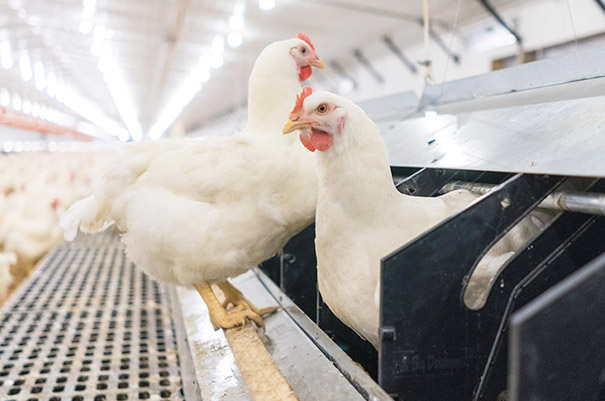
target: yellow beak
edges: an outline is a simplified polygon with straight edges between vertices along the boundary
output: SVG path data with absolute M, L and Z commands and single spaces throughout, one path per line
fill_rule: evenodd
M 314 125 L 317 125 L 318 123 L 314 121 L 302 120 L 301 121 L 298 117 L 295 121 L 290 119 L 284 124 L 282 132 L 283 134 L 287 134 L 302 128 L 306 127 L 310 127 Z
M 320 69 L 324 69 L 324 63 L 321 59 L 317 58 L 313 60 L 312 59 L 311 64 L 312 66 Z

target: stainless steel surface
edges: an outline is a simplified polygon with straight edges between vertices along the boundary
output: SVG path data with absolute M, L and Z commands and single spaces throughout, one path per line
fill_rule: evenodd
M 556 191 L 549 195 L 540 203 L 539 207 L 546 209 L 567 211 L 599 215 L 605 215 L 605 194 L 578 192 Z M 445 193 L 460 189 L 464 189 L 476 194 L 481 195 L 485 194 L 491 191 L 496 185 L 477 183 L 456 181 L 452 181 L 444 186 L 439 193 Z
M 391 164 L 399 166 L 452 168 L 478 170 L 584 176 L 605 177 L 605 164 L 599 150 L 605 146 L 603 119 L 605 112 L 605 96 L 575 99 L 571 98 L 592 90 L 596 87 L 605 88 L 605 78 L 556 86 L 559 98 L 567 97 L 571 99 L 545 102 L 551 89 L 540 89 L 507 97 L 523 97 L 525 102 L 536 103 L 505 107 L 497 103 L 497 97 L 487 99 L 497 108 L 472 111 L 457 111 L 453 114 L 443 114 L 411 118 L 404 121 L 395 121 L 381 132 L 388 147 Z
M 416 113 L 419 101 L 415 92 L 408 91 L 384 97 L 369 100 L 359 103 L 359 106 L 363 108 L 366 113 L 378 126 L 381 130 L 386 128 L 395 121 L 400 121 L 405 119 Z
M 39 263 L 34 272 L 0 310 L 0 400 L 58 400 L 83 401 L 148 399 L 153 400 L 181 400 L 181 382 L 173 322 L 168 307 L 169 300 L 162 286 L 146 277 L 127 260 L 115 237 L 86 237 L 73 244 L 61 246 Z M 95 247 L 95 238 L 101 243 Z
M 541 60 L 464 79 L 427 86 L 424 91 L 420 101 L 420 109 L 434 108 L 439 105 L 475 100 L 497 95 L 532 90 L 574 82 L 605 77 L 605 48 L 597 48 L 572 53 L 549 59 Z
M 334 365 L 363 395 L 366 400 L 373 401 L 394 401 L 358 364 L 357 364 L 339 347 L 293 302 L 282 292 L 276 284 L 263 273 L 256 268 L 255 273 L 258 279 L 265 287 L 280 306 L 308 337 Z
M 335 366 L 331 357 L 327 358 L 311 339 L 291 317 L 291 306 L 287 306 L 265 319 L 266 329 L 262 340 L 301 401 L 315 400 L 320 401 L 337 400 L 360 401 L 365 399 Z M 206 307 L 198 293 L 192 289 L 176 288 L 175 290 L 181 309 L 201 394 L 202 400 L 236 400 L 241 401 L 252 400 L 245 387 L 234 359 L 222 331 L 214 331 L 209 320 Z M 249 272 L 231 281 L 253 302 L 260 307 L 277 305 L 276 301 L 265 285 L 266 278 L 259 272 Z M 282 303 L 287 297 L 273 284 L 272 293 L 282 297 Z M 371 400 L 386 400 L 391 398 L 367 398 Z M 325 335 L 318 329 L 317 335 Z

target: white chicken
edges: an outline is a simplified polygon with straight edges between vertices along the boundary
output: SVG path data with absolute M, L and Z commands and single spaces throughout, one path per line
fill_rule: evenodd
M 319 184 L 316 217 L 316 249 L 318 265 L 318 286 L 324 300 L 337 317 L 376 347 L 379 342 L 378 329 L 379 325 L 380 261 L 385 256 L 475 200 L 478 196 L 464 190 L 455 191 L 436 198 L 406 196 L 397 191 L 390 171 L 387 150 L 376 126 L 361 108 L 346 99 L 328 92 L 311 93 L 310 88 L 305 88 L 283 130 L 285 134 L 299 129 L 301 142 L 309 151 L 319 150 L 318 161 Z M 487 277 L 520 247 L 528 237 L 539 233 L 541 224 L 528 223 L 516 226 L 493 247 L 485 258 L 485 267 L 480 266 L 476 269 L 485 273 L 480 279 Z M 482 297 L 479 290 L 475 297 Z
M 281 127 L 300 90 L 300 81 L 309 78 L 313 66 L 324 68 L 307 36 L 299 33 L 298 38 L 273 43 L 266 47 L 255 62 L 249 81 L 248 106 L 248 122 L 243 132 L 231 137 L 213 137 L 200 140 L 178 140 L 131 144 L 123 149 L 91 196 L 74 204 L 61 219 L 67 240 L 73 239 L 79 227 L 83 232 L 99 232 L 115 222 L 130 259 L 153 278 L 182 285 L 195 285 L 208 306 L 212 323 L 216 327 L 228 328 L 243 324 L 249 318 L 262 326 L 261 315 L 271 310 L 259 310 L 225 279 L 241 274 L 278 252 L 290 238 L 313 221 L 316 201 L 317 179 L 314 159 L 291 138 L 281 135 Z M 211 286 L 216 282 L 228 300 L 220 306 Z M 227 313 L 227 303 L 236 307 Z

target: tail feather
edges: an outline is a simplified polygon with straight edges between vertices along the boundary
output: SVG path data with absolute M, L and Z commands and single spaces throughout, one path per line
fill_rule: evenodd
M 64 233 L 64 237 L 66 241 L 73 241 L 77 235 L 80 223 L 84 209 L 88 206 L 91 201 L 92 195 L 76 202 L 64 213 L 60 219 L 59 224 L 62 229 Z
M 91 195 L 74 203 L 62 216 L 59 223 L 64 232 L 64 237 L 66 241 L 73 241 L 77 235 L 79 229 L 83 232 L 90 233 L 94 233 L 103 231 L 112 225 L 114 221 L 108 218 L 108 209 L 104 203 L 100 202 Z

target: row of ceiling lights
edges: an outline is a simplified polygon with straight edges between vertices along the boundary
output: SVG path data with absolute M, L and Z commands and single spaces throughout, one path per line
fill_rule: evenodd
M 98 151 L 99 149 L 100 143 L 96 142 L 72 141 L 49 141 L 40 140 L 36 141 L 4 141 L 0 149 L 0 151 L 7 153 L 34 152 L 46 151 L 51 152 L 68 152 L 75 151 L 79 152 L 84 151 Z
M 114 136 L 120 135 L 124 130 L 117 122 L 107 116 L 98 108 L 81 97 L 70 85 L 66 84 L 51 71 L 46 71 L 44 65 L 41 61 L 36 61 L 33 67 L 27 50 L 23 49 L 19 52 L 17 63 L 15 63 L 10 41 L 6 39 L 0 42 L 0 66 L 6 70 L 10 70 L 18 66 L 22 81 L 27 83 L 34 79 L 34 85 L 35 89 L 67 107 L 77 114 L 90 121 L 105 132 Z M 9 5 L 15 12 L 18 18 L 31 27 L 33 35 L 38 36 L 42 33 L 42 29 L 39 18 L 28 13 L 24 8 L 22 0 L 9 0 Z M 20 104 L 19 100 L 12 100 L 13 109 Z M 69 121 L 75 124 L 75 119 Z M 58 113 L 48 113 L 52 115 Z M 32 113 L 34 108 L 32 104 Z
M 124 130 L 117 122 L 107 116 L 99 109 L 83 99 L 71 86 L 65 84 L 51 71 L 46 72 L 42 62 L 35 62 L 33 70 L 27 50 L 21 50 L 18 62 L 21 79 L 26 82 L 34 78 L 35 88 L 61 103 L 99 127 L 104 131 L 124 141 L 131 139 L 137 141 L 143 139 L 143 133 L 136 117 L 130 95 L 126 88 L 124 80 L 120 72 L 116 67 L 109 42 L 105 42 L 110 33 L 100 24 L 95 26 L 92 22 L 96 7 L 96 0 L 83 0 L 82 20 L 79 26 L 80 33 L 87 35 L 92 32 L 93 42 L 90 50 L 92 55 L 99 58 L 97 65 L 103 76 L 115 104 L 128 130 Z M 213 40 L 210 54 L 199 57 L 199 66 L 193 69 L 182 84 L 174 97 L 167 105 L 148 134 L 151 139 L 158 139 L 175 120 L 201 89 L 203 83 L 207 82 L 211 76 L 210 70 L 220 68 L 224 63 L 225 38 L 218 34 Z M 24 100 L 16 92 L 11 96 L 5 88 L 0 95 L 0 102 L 5 107 L 12 103 L 13 109 L 60 124 L 75 123 L 74 119 L 54 109 Z M 243 3 L 240 3 L 228 22 L 233 30 L 227 37 L 227 44 L 234 49 L 243 43 L 242 31 L 244 26 L 243 11 Z M 34 34 L 38 36 L 41 32 L 38 18 L 27 13 L 22 6 L 21 0 L 10 0 L 9 5 L 16 11 L 19 18 L 30 25 Z M 9 71 L 15 64 L 9 40 L 5 40 L 0 43 L 0 66 Z M 275 0 L 259 0 L 258 6 L 263 10 L 270 10 L 275 7 Z
M 208 81 L 211 77 L 211 69 L 219 69 L 224 63 L 223 54 L 225 50 L 225 39 L 222 35 L 218 35 L 213 38 L 210 55 L 203 55 L 199 58 L 198 65 L 192 69 L 175 94 L 166 105 L 160 114 L 156 122 L 151 128 L 149 132 L 149 138 L 153 140 L 159 139 L 163 134 L 174 122 L 183 111 L 202 88 L 202 85 Z M 229 24 L 232 30 L 226 37 L 227 44 L 232 48 L 238 48 L 243 42 L 242 32 L 244 27 L 244 20 L 243 16 L 244 8 L 244 2 L 237 5 L 232 16 L 229 19 Z M 275 8 L 275 0 L 259 0 L 258 4 L 261 9 L 267 11 Z
M 74 118 L 53 108 L 46 105 L 40 104 L 37 102 L 33 102 L 17 93 L 10 94 L 6 88 L 0 88 L 0 106 L 7 108 L 11 108 L 15 111 L 28 115 L 64 126 L 73 126 L 76 122 Z

